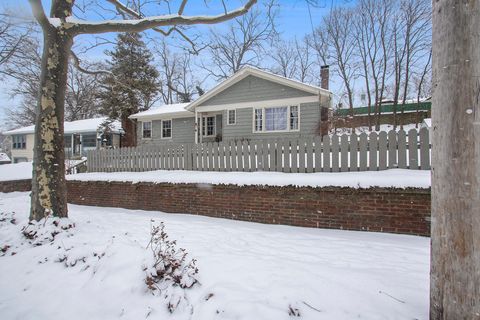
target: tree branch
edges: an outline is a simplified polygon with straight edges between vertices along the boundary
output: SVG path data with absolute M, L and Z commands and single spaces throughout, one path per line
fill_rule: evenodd
M 43 9 L 42 5 L 41 0 L 29 0 L 30 6 L 31 6 L 33 15 L 40 25 L 44 31 L 48 30 L 48 29 L 51 25 Z
M 71 31 L 75 34 L 95 34 L 113 32 L 140 32 L 149 29 L 165 26 L 171 26 L 201 24 L 213 24 L 222 22 L 245 14 L 258 0 L 249 0 L 245 5 L 240 8 L 223 14 L 212 16 L 196 16 L 170 15 L 147 17 L 136 20 L 114 20 L 102 22 L 90 22 L 76 19 L 68 18 L 67 21 L 73 24 Z M 140 14 L 132 10 L 115 0 L 107 0 L 123 10 L 128 9 L 131 15 L 136 16 L 141 16 Z M 38 0 L 28 0 L 32 2 L 38 2 Z
M 105 70 L 98 70 L 94 71 L 88 70 L 82 67 L 80 63 L 80 60 L 76 54 L 72 51 L 70 51 L 74 66 L 80 71 L 83 73 L 91 75 L 96 75 L 105 74 L 112 75 L 112 72 Z

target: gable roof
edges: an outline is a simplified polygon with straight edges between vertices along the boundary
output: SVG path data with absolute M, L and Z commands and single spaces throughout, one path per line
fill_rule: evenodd
M 175 104 L 170 104 L 158 106 L 153 106 L 148 110 L 134 114 L 133 114 L 128 118 L 141 120 L 144 119 L 153 120 L 168 117 L 180 118 L 183 117 L 194 117 L 194 114 L 185 108 L 191 103 L 179 103 Z
M 300 90 L 304 91 L 312 95 L 320 95 L 318 94 L 331 95 L 330 91 L 319 87 L 303 83 L 299 81 L 280 76 L 251 66 L 247 66 L 242 68 L 234 74 L 210 90 L 188 105 L 187 110 L 193 111 L 194 108 L 235 84 L 250 75 Z
M 87 119 L 68 122 L 64 122 L 64 134 L 96 132 L 101 125 L 107 120 L 107 117 L 100 117 L 98 118 Z M 3 133 L 4 135 L 25 134 L 32 134 L 35 130 L 35 125 L 24 127 L 12 130 L 7 131 Z M 119 133 L 123 131 L 121 127 L 121 123 L 118 121 L 113 121 L 111 125 L 112 131 L 114 133 Z

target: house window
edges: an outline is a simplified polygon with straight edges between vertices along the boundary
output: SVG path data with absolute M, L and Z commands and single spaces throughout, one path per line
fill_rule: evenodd
M 152 136 L 152 122 L 142 122 L 142 138 L 145 139 L 150 139 Z
M 255 109 L 255 131 L 263 131 L 263 109 Z
M 298 106 L 290 106 L 290 130 L 298 130 L 299 128 L 299 121 Z
M 12 149 L 26 149 L 26 136 L 24 135 L 16 135 L 12 136 Z
M 171 138 L 172 136 L 172 120 L 162 120 L 162 138 Z
M 299 130 L 299 107 L 295 105 L 293 106 L 289 106 L 261 108 L 255 109 L 254 116 L 254 132 L 264 132 L 287 131 L 295 131 Z
M 268 131 L 283 131 L 287 129 L 287 118 L 288 112 L 287 107 L 280 107 L 276 108 L 266 108 L 265 111 L 265 130 Z
M 96 134 L 86 134 L 82 135 L 82 143 L 83 147 L 90 147 L 90 148 L 98 146 L 97 145 L 97 138 Z
M 202 136 L 215 136 L 215 116 L 210 116 L 206 117 L 203 117 L 202 120 Z
M 236 124 L 236 110 L 228 110 L 228 124 L 231 125 Z

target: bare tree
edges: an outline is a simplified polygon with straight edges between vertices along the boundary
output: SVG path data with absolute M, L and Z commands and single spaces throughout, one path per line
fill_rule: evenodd
M 357 17 L 354 22 L 357 38 L 358 51 L 363 71 L 362 77 L 364 78 L 366 87 L 369 109 L 368 113 L 369 117 L 369 126 L 371 131 L 371 123 L 370 118 L 371 112 L 370 108 L 373 100 L 375 109 L 375 129 L 378 131 L 380 127 L 381 106 L 387 89 L 387 82 L 390 70 L 388 70 L 391 57 L 392 45 L 391 37 L 392 33 L 390 24 L 394 0 L 360 0 L 358 6 L 356 7 Z
M 480 70 L 480 1 L 459 2 L 451 0 L 433 1 L 433 81 L 432 122 L 433 132 L 432 168 L 432 203 L 430 319 L 478 319 L 480 315 L 480 233 L 480 125 L 480 84 L 479 80 Z
M 118 0 L 106 0 L 116 12 L 121 12 L 120 19 L 103 19 L 99 21 L 89 21 L 76 18 L 73 11 L 78 9 L 74 0 L 57 0 L 51 2 L 50 17 L 46 16 L 41 0 L 29 0 L 33 14 L 43 31 L 44 41 L 42 59 L 42 70 L 40 80 L 40 89 L 35 122 L 36 128 L 35 135 L 30 220 L 40 220 L 50 214 L 61 217 L 67 216 L 67 207 L 63 140 L 63 131 L 64 111 L 68 64 L 74 39 L 77 35 L 88 34 L 98 34 L 112 32 L 137 32 L 154 28 L 159 32 L 167 35 L 175 30 L 180 26 L 200 24 L 214 24 L 238 17 L 246 13 L 255 4 L 257 0 L 250 0 L 244 5 L 232 11 L 226 11 L 220 14 L 201 16 L 189 16 L 183 15 L 189 0 L 184 0 L 180 3 L 177 13 L 164 15 L 146 17 L 141 8 L 142 1 L 135 1 L 133 5 L 125 4 Z M 93 9 L 90 13 L 103 10 L 101 5 Z M 168 30 L 160 29 L 171 26 Z
M 28 37 L 31 27 L 30 23 L 24 24 L 20 24 L 9 12 L 0 13 L 0 67 L 6 63 L 11 59 L 15 57 L 19 57 L 23 55 L 24 50 L 21 49 L 25 46 L 25 41 L 27 41 Z
M 334 8 L 323 20 L 323 28 L 316 31 L 314 36 L 323 38 L 321 41 L 328 43 L 329 57 L 329 63 L 342 80 L 347 95 L 350 114 L 353 118 L 353 83 L 356 77 L 358 66 L 355 54 L 356 48 L 355 39 L 356 35 L 352 27 L 355 18 L 353 9 L 341 8 Z
M 245 15 L 237 19 L 230 24 L 227 31 L 223 32 L 212 30 L 210 36 L 210 44 L 208 45 L 209 59 L 208 63 L 202 62 L 201 67 L 217 80 L 225 79 L 246 65 L 255 66 L 260 66 L 265 53 L 266 46 L 276 35 L 275 25 L 276 13 L 275 2 L 272 0 L 265 4 L 264 9 L 256 8 Z
M 37 39 L 37 34 L 35 30 L 31 30 L 31 34 L 23 39 L 23 43 L 19 49 L 19 53 L 13 56 L 3 65 L 2 72 L 3 75 L 15 81 L 15 85 L 11 88 L 10 93 L 11 97 L 20 99 L 20 104 L 15 108 L 13 107 L 7 110 L 7 121 L 12 127 L 27 126 L 35 123 L 36 111 L 36 102 L 40 85 L 41 63 L 42 59 L 40 45 Z M 92 117 L 98 114 L 99 106 L 97 102 L 97 95 L 100 82 L 98 74 L 87 74 L 78 70 L 70 65 L 68 70 L 65 101 L 65 121 L 72 121 Z
M 192 71 L 192 64 L 191 62 L 192 52 L 172 52 L 165 41 L 155 47 L 155 51 L 160 59 L 159 68 L 161 87 L 160 94 L 164 103 L 169 104 L 179 102 L 190 102 L 197 92 L 197 88 L 200 84 L 196 77 Z
M 271 57 L 274 61 L 274 65 L 270 69 L 272 72 L 287 78 L 292 78 L 298 73 L 297 66 L 297 54 L 296 49 L 294 43 L 290 41 L 281 40 L 276 42 L 274 46 L 274 50 Z

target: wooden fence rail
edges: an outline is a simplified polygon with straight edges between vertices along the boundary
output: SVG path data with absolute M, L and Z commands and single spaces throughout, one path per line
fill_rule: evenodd
M 159 170 L 235 171 L 269 171 L 310 173 L 317 172 L 375 171 L 393 168 L 430 170 L 430 146 L 428 129 L 423 128 L 418 131 L 413 129 L 407 133 L 401 130 L 366 134 L 337 135 L 313 138 L 229 141 L 217 143 L 189 144 L 146 145 L 133 148 L 127 148 L 89 151 L 88 156 L 88 172 L 142 171 Z

